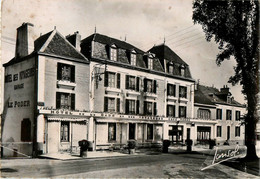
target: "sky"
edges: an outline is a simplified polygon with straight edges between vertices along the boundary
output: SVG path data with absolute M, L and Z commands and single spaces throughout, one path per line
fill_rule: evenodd
M 199 24 L 194 25 L 192 18 L 192 0 L 94 0 L 46 0 L 42 1 L 38 0 L 2 0 L 2 16 L 1 20 L 2 24 L 2 63 L 8 62 L 14 55 L 15 50 L 16 30 L 23 22 L 29 22 L 35 25 L 33 35 L 34 39 L 56 28 L 64 36 L 72 34 L 78 30 L 81 35 L 82 39 L 94 33 L 95 29 L 97 33 L 103 34 L 118 39 L 124 40 L 142 50 L 147 51 L 154 46 L 164 42 L 190 66 L 192 76 L 195 80 L 199 80 L 201 84 L 220 88 L 224 85 L 231 87 L 231 92 L 237 101 L 245 104 L 244 97 L 241 93 L 241 85 L 233 86 L 227 83 L 228 80 L 234 73 L 233 67 L 237 64 L 234 59 L 224 61 L 221 66 L 217 66 L 215 60 L 218 53 L 217 45 L 214 41 L 210 42 L 206 42 L 204 32 Z

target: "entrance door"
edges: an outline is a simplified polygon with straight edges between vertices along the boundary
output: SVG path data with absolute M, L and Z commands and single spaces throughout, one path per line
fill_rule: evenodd
M 129 140 L 134 139 L 135 139 L 135 124 L 131 123 L 129 123 Z
M 187 139 L 190 139 L 190 128 L 187 128 Z
M 182 143 L 183 141 L 183 126 L 173 125 L 168 127 L 172 128 L 169 130 L 169 140 L 174 144 Z
M 230 126 L 227 126 L 227 140 L 231 139 L 230 138 Z
M 208 144 L 209 138 L 210 140 L 211 127 L 206 127 L 198 126 L 197 129 L 197 141 L 201 144 Z

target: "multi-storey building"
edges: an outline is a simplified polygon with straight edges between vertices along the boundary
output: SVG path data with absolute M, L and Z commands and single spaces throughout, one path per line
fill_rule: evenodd
M 111 143 L 123 144 L 130 139 L 134 139 L 141 143 L 161 141 L 163 139 L 169 139 L 175 142 L 183 142 L 191 132 L 190 129 L 191 124 L 190 120 L 193 116 L 194 80 L 192 79 L 188 65 L 170 49 L 164 44 L 151 48 L 147 53 L 125 42 L 96 33 L 81 41 L 81 52 L 91 61 L 90 68 L 90 72 L 92 77 L 90 85 L 92 90 L 90 96 L 91 110 L 94 112 L 101 112 L 103 115 L 99 117 L 94 117 L 95 125 L 95 142 L 97 147 L 102 147 Z
M 195 91 L 194 106 L 194 117 L 205 119 L 214 119 L 216 122 L 212 125 L 203 124 L 204 126 L 197 129 L 197 142 L 202 144 L 205 140 L 212 139 L 216 139 L 217 144 L 222 144 L 227 141 L 232 144 L 241 143 L 239 144 L 244 144 L 244 140 L 245 134 L 244 135 L 245 128 L 243 124 L 243 116 L 246 111 L 246 107 L 235 101 L 232 95 L 227 86 L 225 86 L 219 90 L 213 87 L 205 86 L 198 84 Z
M 16 53 L 14 58 L 4 65 L 5 69 L 4 106 L 2 125 L 3 126 L 2 145 L 2 153 L 4 156 L 33 155 L 37 152 L 43 153 L 50 152 L 57 152 L 60 150 L 69 148 L 72 145 L 77 145 L 77 141 L 86 137 L 87 130 L 86 125 L 87 117 L 79 115 L 75 110 L 89 110 L 89 104 L 88 100 L 89 96 L 89 61 L 78 50 L 56 30 L 50 32 L 33 41 L 30 35 L 33 25 L 25 22 L 22 26 L 17 29 Z
M 196 142 L 200 142 L 215 137 L 220 126 L 229 125 L 217 120 L 213 117 L 205 117 L 205 107 L 211 111 L 211 116 L 217 115 L 216 108 L 224 109 L 236 106 L 231 103 L 213 102 L 209 104 L 198 101 L 194 104 L 194 94 L 195 82 L 192 78 L 188 64 L 186 63 L 165 44 L 152 47 L 149 51 L 145 52 L 126 42 L 96 33 L 82 40 L 78 32 L 64 37 L 55 29 L 33 41 L 30 35 L 32 24 L 26 23 L 17 29 L 16 53 L 14 58 L 4 65 L 5 69 L 4 105 L 3 117 L 2 154 L 6 156 L 35 155 L 43 153 L 54 153 L 62 151 L 72 151 L 78 147 L 78 140 L 87 139 L 93 143 L 93 149 L 104 149 L 112 146 L 122 146 L 132 139 L 137 141 L 141 145 L 161 143 L 163 139 L 169 139 L 173 144 L 182 143 L 189 138 Z M 230 131 L 233 131 L 233 124 L 230 124 Z M 206 100 L 209 97 L 203 93 Z

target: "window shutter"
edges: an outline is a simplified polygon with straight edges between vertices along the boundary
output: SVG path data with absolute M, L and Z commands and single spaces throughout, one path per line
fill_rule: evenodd
M 61 63 L 58 63 L 57 66 L 57 79 L 60 80 L 62 79 L 62 67 Z
M 144 108 L 143 113 L 146 114 L 147 114 L 147 103 L 148 102 L 144 101 Z
M 126 75 L 126 82 L 125 86 L 126 84 L 126 89 L 129 89 L 129 77 L 130 76 Z
M 156 93 L 157 85 L 156 80 L 154 80 L 154 84 L 153 88 L 154 86 L 153 92 Z
M 140 78 L 138 76 L 136 79 L 136 91 L 139 91 L 139 82 Z
M 144 92 L 147 92 L 147 79 L 145 77 L 144 82 Z
M 117 73 L 117 88 L 120 89 L 120 73 Z
M 71 109 L 74 110 L 75 110 L 75 94 L 71 94 Z
M 60 101 L 61 103 L 60 99 L 61 101 L 60 97 L 61 99 L 60 94 L 58 91 L 56 94 L 56 109 L 60 109 Z
M 158 103 L 154 102 L 154 116 L 158 115 L 157 114 L 157 104 Z
M 106 96 L 104 99 L 104 112 L 107 112 L 108 110 L 108 98 Z
M 176 85 L 173 85 L 173 96 L 176 97 Z
M 105 78 L 104 85 L 106 88 L 108 85 L 108 72 L 106 70 L 105 74 Z
M 75 66 L 71 66 L 71 82 L 75 82 Z
M 129 114 L 129 100 L 126 99 L 125 112 L 127 114 Z
M 117 111 L 119 114 L 120 110 L 120 98 L 117 98 Z
M 138 99 L 136 102 L 136 114 L 139 114 L 139 110 L 140 102 Z
M 171 94 L 169 92 L 170 84 L 167 84 L 167 95 Z
M 169 105 L 167 105 L 167 118 L 169 115 Z

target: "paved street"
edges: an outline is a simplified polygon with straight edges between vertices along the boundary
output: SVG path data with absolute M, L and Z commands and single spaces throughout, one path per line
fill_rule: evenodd
M 3 160 L 1 166 L 1 177 L 97 177 L 101 178 L 108 177 L 156 177 L 167 178 L 171 177 L 178 178 L 241 178 L 255 177 L 255 176 L 245 173 L 223 165 L 217 165 L 201 172 L 200 169 L 207 156 L 199 154 L 173 154 L 151 153 L 144 155 L 136 155 L 121 157 L 94 159 L 70 160 L 65 161 L 45 159 L 25 159 Z

